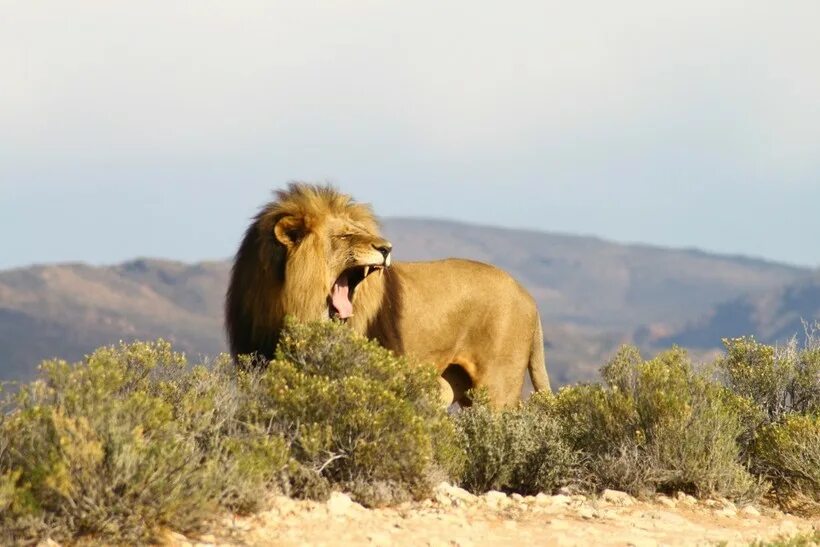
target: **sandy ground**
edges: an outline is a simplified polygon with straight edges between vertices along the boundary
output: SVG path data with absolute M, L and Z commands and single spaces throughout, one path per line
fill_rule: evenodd
M 212 533 L 190 538 L 169 531 L 165 544 L 177 547 L 215 545 L 335 546 L 342 545 L 474 546 L 523 545 L 746 545 L 756 540 L 770 540 L 820 529 L 820 520 L 787 515 L 774 509 L 751 506 L 740 508 L 725 500 L 699 500 L 680 494 L 674 498 L 660 497 L 650 501 L 638 501 L 622 492 L 606 491 L 597 498 L 564 495 L 524 497 L 491 492 L 478 497 L 444 483 L 436 489 L 435 499 L 391 508 L 367 509 L 353 502 L 344 494 L 334 494 L 327 503 L 293 500 L 283 497 L 272 498 L 270 510 L 248 517 L 228 516 L 214 525 Z

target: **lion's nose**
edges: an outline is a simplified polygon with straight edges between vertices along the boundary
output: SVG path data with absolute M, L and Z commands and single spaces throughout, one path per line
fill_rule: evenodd
M 389 256 L 392 250 L 392 244 L 388 242 L 377 244 L 372 245 L 376 250 L 380 252 L 385 259 Z

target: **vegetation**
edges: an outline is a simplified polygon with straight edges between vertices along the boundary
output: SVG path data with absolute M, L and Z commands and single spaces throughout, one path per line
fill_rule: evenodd
M 266 484 L 287 463 L 288 453 L 284 440 L 235 418 L 241 403 L 235 384 L 228 382 L 224 359 L 212 369 L 188 366 L 183 356 L 172 351 L 168 342 L 140 343 L 96 350 L 83 364 L 71 365 L 63 361 L 43 362 L 41 379 L 22 388 L 0 425 L 0 543 L 20 542 L 47 534 L 58 540 L 86 536 L 128 542 L 145 541 L 158 526 L 168 524 L 182 530 L 195 529 L 220 506 L 245 511 L 254 510 Z
M 300 497 L 324 497 L 334 487 L 347 490 L 359 501 L 368 505 L 378 505 L 427 495 L 436 482 L 458 473 L 463 457 L 457 444 L 453 425 L 439 402 L 439 388 L 433 368 L 416 366 L 333 321 L 307 325 L 291 324 L 283 331 L 275 359 L 264 367 L 264 371 L 242 388 L 248 402 L 245 419 L 253 423 L 268 424 L 271 432 L 286 438 L 295 461 L 288 486 L 292 495 Z
M 816 326 L 807 329 L 806 342 L 801 348 L 794 338 L 785 346 L 775 347 L 762 344 L 749 337 L 724 340 L 727 355 L 718 361 L 718 369 L 726 384 L 749 404 L 746 414 L 747 432 L 740 442 L 748 456 L 748 465 L 753 472 L 771 482 L 774 496 L 781 505 L 792 510 L 817 510 L 820 506 L 820 335 Z
M 567 441 L 554 411 L 555 397 L 548 393 L 537 393 L 520 406 L 496 411 L 490 407 L 486 397 L 481 392 L 474 396 L 473 406 L 455 415 L 455 421 L 468 462 L 460 478 L 462 486 L 476 493 L 494 490 L 532 494 L 545 491 L 550 492 L 561 486 L 578 482 L 578 473 L 581 468 L 581 453 L 571 448 Z
M 474 405 L 449 417 L 440 406 L 436 375 L 431 369 L 397 357 L 334 321 L 307 325 L 288 324 L 273 360 L 263 364 L 247 358 L 239 368 L 225 355 L 209 365 L 190 363 L 163 341 L 102 348 L 77 365 L 52 360 L 41 364 L 41 377 L 7 399 L 0 420 L 0 543 L 30 543 L 42 538 L 128 543 L 150 541 L 164 525 L 184 532 L 199 529 L 220 508 L 241 512 L 255 511 L 267 490 L 277 489 L 296 497 L 325 498 L 334 488 L 346 491 L 363 504 L 378 505 L 427 496 L 435 483 L 447 479 L 477 493 L 491 489 L 528 494 L 570 486 L 586 489 L 618 488 L 636 494 L 683 490 L 700 496 L 719 495 L 745 501 L 768 492 L 787 509 L 816 510 L 820 499 L 820 346 L 813 330 L 805 345 L 767 346 L 748 338 L 726 340 L 726 355 L 711 366 L 698 370 L 678 347 L 648 359 L 626 346 L 602 370 L 603 384 L 568 386 L 555 395 L 541 393 L 513 408 L 492 409 L 481 392 L 474 394 Z

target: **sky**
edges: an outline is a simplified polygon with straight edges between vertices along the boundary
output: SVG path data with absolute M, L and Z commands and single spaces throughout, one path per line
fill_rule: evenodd
M 192 261 L 231 257 L 252 214 L 290 180 L 329 182 L 374 207 L 379 215 L 441 218 L 743 255 L 820 267 L 820 31 L 820 2 L 731 0 L 578 2 L 384 1 L 105 1 L 0 0 L 0 268 L 66 261 L 113 263 L 142 255 Z

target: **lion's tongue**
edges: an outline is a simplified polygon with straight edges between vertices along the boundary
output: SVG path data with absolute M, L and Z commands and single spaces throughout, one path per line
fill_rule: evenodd
M 331 299 L 333 306 L 337 312 L 339 318 L 344 319 L 351 317 L 353 313 L 352 303 L 349 297 L 349 287 L 347 273 L 341 275 L 333 285 L 331 295 Z

